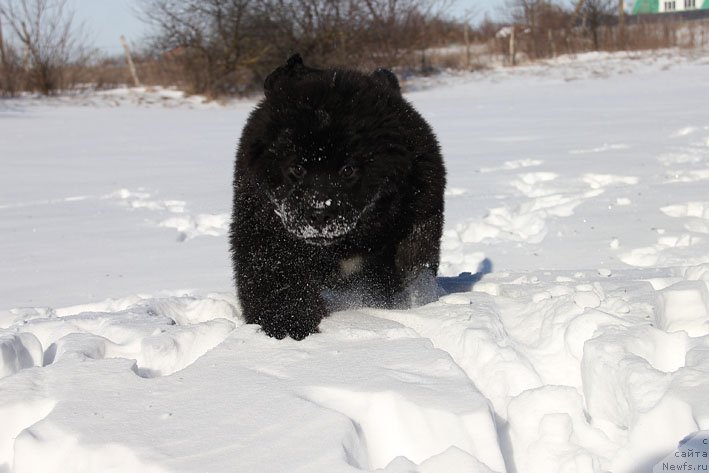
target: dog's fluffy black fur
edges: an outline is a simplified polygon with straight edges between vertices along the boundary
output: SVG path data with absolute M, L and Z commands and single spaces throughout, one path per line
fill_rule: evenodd
M 246 322 L 259 324 L 270 337 L 301 339 L 317 331 L 320 321 L 329 313 L 325 295 L 330 291 L 354 290 L 364 295 L 362 303 L 380 307 L 405 307 L 416 303 L 415 291 L 408 289 L 422 279 L 435 282 L 443 220 L 445 171 L 437 140 L 428 124 L 401 95 L 398 80 L 392 72 L 381 69 L 369 75 L 347 69 L 316 69 L 305 66 L 300 56 L 295 55 L 265 79 L 265 96 L 249 117 L 240 140 L 235 166 L 233 212 L 230 236 L 231 251 L 238 293 Z

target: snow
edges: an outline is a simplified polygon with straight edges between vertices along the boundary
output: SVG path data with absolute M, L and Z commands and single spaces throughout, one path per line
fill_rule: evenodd
M 414 81 L 407 96 L 428 119 L 440 138 L 449 173 L 440 283 L 449 292 L 438 301 L 412 310 L 351 309 L 335 313 L 321 323 L 321 332 L 302 341 L 274 340 L 242 321 L 233 288 L 226 236 L 230 212 L 233 157 L 237 138 L 254 102 L 211 103 L 170 90 L 128 89 L 71 97 L 0 100 L 0 455 L 0 472 L 296 472 L 593 472 L 636 473 L 653 470 L 658 462 L 704 462 L 706 433 L 679 442 L 692 433 L 709 429 L 709 105 L 709 51 L 667 51 L 654 54 L 590 54 L 516 68 Z M 693 87 L 676 87 L 678 76 Z

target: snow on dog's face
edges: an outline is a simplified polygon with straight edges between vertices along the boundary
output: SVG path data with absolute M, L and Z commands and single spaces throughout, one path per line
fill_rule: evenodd
M 364 148 L 358 148 L 353 137 L 344 136 L 343 130 L 316 130 L 297 127 L 282 129 L 277 139 L 267 150 L 269 164 L 268 195 L 274 206 L 274 210 L 289 233 L 311 244 L 326 245 L 333 243 L 353 230 L 366 212 L 372 208 L 389 187 L 386 177 L 381 179 L 373 162 L 374 157 Z M 324 119 L 326 112 L 320 112 L 320 117 Z
M 276 70 L 266 81 L 266 98 L 262 105 L 270 111 L 261 155 L 254 165 L 275 212 L 288 233 L 311 244 L 329 245 L 353 231 L 368 213 L 375 212 L 379 203 L 385 204 L 388 196 L 397 191 L 397 180 L 407 177 L 410 158 L 406 144 L 402 142 L 399 115 L 404 110 L 396 78 L 389 71 L 378 71 L 371 75 L 348 71 L 309 69 L 296 61 Z
M 273 149 L 277 154 L 280 174 L 277 185 L 272 188 L 269 195 L 274 205 L 274 211 L 280 218 L 283 225 L 291 234 L 312 244 L 328 245 L 353 230 L 367 205 L 374 201 L 374 196 L 368 196 L 366 192 L 362 192 L 362 164 L 351 159 L 338 159 L 340 151 L 329 150 L 327 146 L 311 149 L 299 146 L 289 140 L 286 149 Z M 286 129 L 284 135 L 291 134 Z M 291 149 L 295 152 L 284 152 Z

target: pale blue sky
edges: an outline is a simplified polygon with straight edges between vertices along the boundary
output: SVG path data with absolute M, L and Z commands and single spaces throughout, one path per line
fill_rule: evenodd
M 483 19 L 486 13 L 491 17 L 497 16 L 500 9 L 504 8 L 508 0 L 456 0 L 452 8 L 452 12 L 462 15 L 469 11 L 473 12 L 475 16 L 474 20 L 478 21 Z
M 146 27 L 136 16 L 136 10 L 141 4 L 141 0 L 70 0 L 76 12 L 76 19 L 84 22 L 90 36 L 94 41 L 94 46 L 107 53 L 114 54 L 122 51 L 118 38 L 123 33 L 130 42 L 137 43 L 146 32 Z M 494 18 L 498 10 L 505 4 L 505 0 L 456 0 L 451 12 L 462 16 L 468 9 L 476 13 L 475 20 L 481 20 L 487 11 Z
M 94 41 L 94 46 L 107 53 L 120 53 L 122 49 L 118 38 L 122 33 L 129 41 L 137 42 L 145 32 L 145 25 L 135 16 L 134 7 L 140 3 L 135 0 L 69 0 L 75 11 L 75 20 L 83 22 L 89 35 Z

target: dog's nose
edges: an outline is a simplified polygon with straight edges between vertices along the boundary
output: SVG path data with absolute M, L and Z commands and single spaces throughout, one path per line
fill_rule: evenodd
M 327 224 L 331 221 L 333 217 L 333 213 L 330 207 L 325 208 L 316 208 L 312 209 L 310 218 L 313 224 L 323 226 Z

